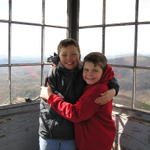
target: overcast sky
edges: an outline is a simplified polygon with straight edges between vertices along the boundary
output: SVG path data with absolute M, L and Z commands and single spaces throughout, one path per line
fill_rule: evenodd
M 12 25 L 12 56 L 27 56 L 29 57 L 40 56 L 41 51 L 41 47 L 40 43 L 41 39 L 41 32 L 40 27 L 33 27 L 18 25 Z M 119 56 L 121 51 L 121 55 L 132 55 L 134 50 L 134 26 L 126 26 L 120 27 L 106 28 L 106 56 L 111 57 Z M 134 11 L 135 4 L 135 0 L 107 0 L 106 6 L 106 23 L 127 22 L 134 22 L 135 12 Z M 17 21 L 22 21 L 41 23 L 41 0 L 13 0 L 12 11 L 12 20 Z M 102 0 L 80 0 L 80 26 L 86 25 L 101 24 L 102 18 L 102 4 Z M 45 21 L 48 24 L 66 26 L 67 18 L 66 12 L 67 8 L 66 9 L 67 0 L 46 0 Z M 100 29 L 96 28 L 94 29 L 80 30 L 80 47 L 84 56 L 85 55 L 92 50 L 95 51 L 100 50 L 101 44 L 101 35 L 102 33 Z M 64 38 L 66 34 L 66 30 L 62 29 L 50 29 L 46 28 L 45 49 L 45 56 L 49 55 L 49 51 L 51 51 L 51 55 L 56 49 L 57 45 L 60 40 Z M 150 55 L 150 41 L 149 43 L 150 35 L 150 25 L 140 25 L 138 29 L 138 36 L 138 53 L 144 55 Z M 0 55 L 7 56 L 8 44 L 8 26 L 4 23 L 0 23 Z M 150 0 L 139 0 L 139 21 L 150 21 L 149 17 L 150 11 Z M 8 0 L 0 0 L 0 19 L 8 19 Z

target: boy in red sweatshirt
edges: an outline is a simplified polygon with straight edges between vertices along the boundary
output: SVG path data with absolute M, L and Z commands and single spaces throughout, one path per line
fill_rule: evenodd
M 99 93 L 101 92 L 102 93 L 108 90 L 108 81 L 114 77 L 114 73 L 110 65 L 107 65 L 107 61 L 106 57 L 102 54 L 98 52 L 93 52 L 89 54 L 84 58 L 83 67 L 83 78 L 87 85 L 82 95 L 79 100 L 77 100 L 76 104 L 72 104 L 67 102 L 62 99 L 64 98 L 58 95 L 57 95 L 52 92 L 51 87 L 44 87 L 42 88 L 40 96 L 47 101 L 56 112 L 65 118 L 73 122 L 74 122 L 75 137 L 75 141 L 78 149 L 81 150 L 111 150 L 112 146 L 115 136 L 116 131 L 115 124 L 112 118 L 112 100 L 107 103 L 103 105 L 99 105 L 94 102 L 97 97 L 99 97 Z

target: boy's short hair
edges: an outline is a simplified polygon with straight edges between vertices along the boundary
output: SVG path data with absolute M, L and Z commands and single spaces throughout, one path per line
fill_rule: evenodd
M 107 59 L 102 53 L 98 52 L 92 52 L 90 53 L 89 54 L 85 56 L 83 63 L 84 66 L 85 62 L 91 62 L 95 65 L 100 65 L 100 66 L 104 71 L 107 65 Z
M 71 38 L 66 38 L 68 39 L 61 40 L 57 48 L 58 56 L 60 54 L 60 50 L 61 48 L 73 45 L 73 46 L 77 47 L 79 54 L 80 52 L 80 48 L 78 42 Z

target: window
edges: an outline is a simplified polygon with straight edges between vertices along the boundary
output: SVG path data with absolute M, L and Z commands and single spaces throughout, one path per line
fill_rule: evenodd
M 1 74 L 0 83 L 0 104 L 8 104 L 15 103 L 22 98 L 27 97 L 34 98 L 39 94 L 41 85 L 44 81 L 44 78 L 50 66 L 45 63 L 50 55 L 57 51 L 57 46 L 60 40 L 65 39 L 68 31 L 67 22 L 67 0 L 61 0 L 61 2 L 57 0 L 1 0 L 0 3 L 0 38 L 1 42 L 0 47 L 0 70 Z M 58 2 L 62 4 L 58 5 Z
M 109 64 L 113 66 L 116 76 L 120 85 L 120 91 L 117 97 L 114 98 L 114 103 L 123 105 L 132 109 L 140 109 L 146 111 L 150 111 L 150 95 L 149 88 L 150 55 L 149 47 L 150 49 L 150 22 L 149 18 L 150 10 L 150 0 L 76 0 L 78 1 L 62 0 L 1 0 L 0 3 L 0 38 L 1 42 L 0 47 L 0 70 L 1 74 L 0 83 L 0 104 L 11 104 L 18 98 L 28 96 L 32 98 L 38 94 L 47 72 L 50 66 L 45 63 L 49 56 L 56 52 L 59 41 L 69 36 L 78 35 L 77 38 L 79 41 L 82 59 L 88 53 L 92 51 L 98 51 L 104 53 L 108 59 Z M 72 13 L 73 9 L 80 6 L 78 13 Z M 72 4 L 79 1 L 80 5 L 74 5 Z M 69 25 L 71 21 L 73 22 L 70 27 Z M 73 15 L 68 15 L 70 12 Z
M 120 91 L 117 97 L 114 98 L 114 102 L 121 105 L 126 106 L 132 109 L 137 109 L 146 110 L 150 111 L 150 102 L 149 98 L 150 96 L 148 78 L 149 80 L 150 60 L 150 50 L 149 52 L 150 44 L 149 40 L 150 36 L 150 22 L 149 18 L 150 10 L 150 0 L 86 0 L 88 1 L 82 0 L 80 3 L 80 11 L 79 34 L 79 42 L 81 50 L 84 55 L 92 51 L 96 51 L 103 52 L 106 56 L 108 58 L 108 62 L 112 65 L 119 83 L 120 85 Z
M 89 28 L 85 29 L 80 29 L 79 32 L 80 30 L 79 34 L 80 44 L 81 54 L 82 60 L 89 52 L 94 51 L 100 51 L 101 53 L 102 41 L 102 28 Z

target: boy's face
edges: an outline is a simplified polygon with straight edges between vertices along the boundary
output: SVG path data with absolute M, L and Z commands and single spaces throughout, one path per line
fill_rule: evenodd
M 85 62 L 84 66 L 83 67 L 83 78 L 88 85 L 91 85 L 96 83 L 101 79 L 103 72 L 102 67 L 101 69 L 100 65 L 95 65 L 91 62 Z
M 72 46 L 63 47 L 60 49 L 60 53 L 59 56 L 61 64 L 67 69 L 71 70 L 73 69 L 79 64 L 80 60 L 80 55 L 78 50 L 75 46 L 71 45 Z

